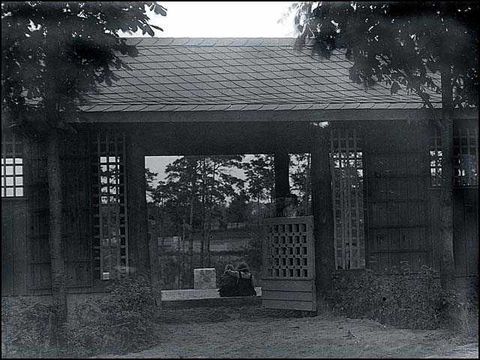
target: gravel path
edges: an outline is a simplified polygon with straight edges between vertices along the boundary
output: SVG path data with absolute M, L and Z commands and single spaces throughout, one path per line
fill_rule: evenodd
M 350 319 L 330 316 L 298 317 L 298 313 L 276 313 L 249 309 L 218 308 L 214 309 L 190 309 L 165 311 L 160 318 L 161 325 L 159 331 L 158 345 L 144 351 L 118 356 L 103 355 L 100 357 L 121 358 L 190 358 L 194 357 L 231 358 L 279 358 L 360 357 L 366 358 L 395 357 L 465 357 L 478 358 L 478 343 L 473 342 L 465 346 L 465 340 L 455 338 L 445 330 L 415 330 L 399 329 L 382 325 L 374 321 L 363 319 Z

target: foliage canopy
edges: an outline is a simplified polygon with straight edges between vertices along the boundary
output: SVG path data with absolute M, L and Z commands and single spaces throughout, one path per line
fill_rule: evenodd
M 33 1 L 31 2 L 2 2 L 1 7 L 2 31 L 2 109 L 11 116 L 13 122 L 17 124 L 24 122 L 27 118 L 27 111 L 45 115 L 38 118 L 45 120 L 44 125 L 56 128 L 60 126 L 67 114 L 74 116 L 79 105 L 85 101 L 84 95 L 90 91 L 96 91 L 98 83 L 110 84 L 117 78 L 112 70 L 127 67 L 118 54 L 138 55 L 135 46 L 127 44 L 126 39 L 120 37 L 119 31 L 134 32 L 141 30 L 143 34 L 154 35 L 154 29 L 162 29 L 149 23 L 148 9 L 157 14 L 166 16 L 166 9 L 155 2 L 53 2 Z
M 451 74 L 453 93 L 451 106 L 460 108 L 478 105 L 478 57 L 479 49 L 478 24 L 480 4 L 473 2 L 305 2 L 293 4 L 292 10 L 296 11 L 295 23 L 301 34 L 296 45 L 303 46 L 307 40 L 312 40 L 312 52 L 328 58 L 335 49 L 346 49 L 346 57 L 354 62 L 349 74 L 353 81 L 371 86 L 377 82 L 384 82 L 391 86 L 391 92 L 395 93 L 403 87 L 418 94 L 426 106 L 433 108 L 430 99 L 429 91 L 441 92 L 438 73 L 448 69 Z

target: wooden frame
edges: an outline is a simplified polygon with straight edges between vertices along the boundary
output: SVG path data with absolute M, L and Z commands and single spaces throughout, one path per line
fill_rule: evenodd
M 363 194 L 363 155 L 356 129 L 347 129 L 339 128 L 330 130 L 330 165 L 332 180 L 332 193 L 334 221 L 335 269 L 360 269 L 365 268 L 365 220 Z
M 129 262 L 128 239 L 127 192 L 125 157 L 126 153 L 125 134 L 106 133 L 99 132 L 92 147 L 94 155 L 92 159 L 93 183 L 94 233 L 93 249 L 94 269 L 97 278 L 104 280 L 112 279 L 112 272 L 123 274 L 127 272 Z
M 291 309 L 309 311 L 316 311 L 317 301 L 315 281 L 317 274 L 315 274 L 315 248 L 313 232 L 313 216 L 305 216 L 301 217 L 280 217 L 264 219 L 263 223 L 267 229 L 263 251 L 262 302 L 264 308 Z

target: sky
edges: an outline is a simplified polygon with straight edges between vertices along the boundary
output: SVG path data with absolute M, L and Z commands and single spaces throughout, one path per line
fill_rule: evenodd
M 162 16 L 151 13 L 151 23 L 161 27 L 164 31 L 155 31 L 157 37 L 294 37 L 293 14 L 285 17 L 292 2 L 234 2 L 206 2 L 160 1 L 159 3 L 167 9 L 167 16 Z M 131 35 L 125 34 L 125 36 L 140 36 L 141 32 Z
M 151 14 L 151 23 L 161 27 L 164 31 L 155 31 L 157 37 L 294 37 L 293 15 L 285 16 L 292 2 L 186 2 L 164 1 L 159 3 L 167 8 L 167 17 Z M 170 157 L 146 157 L 145 162 L 146 167 L 159 174 L 158 179 L 164 179 L 164 171 L 167 164 L 173 161 L 178 157 L 168 156 Z M 134 34 L 124 34 L 124 36 L 141 36 L 141 32 Z

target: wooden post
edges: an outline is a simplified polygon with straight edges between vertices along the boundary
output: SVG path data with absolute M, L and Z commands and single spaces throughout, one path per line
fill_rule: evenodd
M 275 183 L 275 202 L 276 216 L 282 216 L 282 213 L 285 206 L 284 199 L 288 196 L 290 192 L 289 181 L 289 156 L 288 152 L 284 151 L 279 151 L 274 154 Z
M 322 128 L 318 126 L 314 126 L 314 139 L 312 153 L 311 170 L 312 200 L 314 221 L 315 255 L 315 261 L 317 304 L 317 310 L 324 306 L 326 300 L 331 290 L 332 281 L 331 277 L 334 270 L 334 235 L 333 212 L 331 181 L 331 173 L 329 155 L 329 127 Z
M 145 163 L 144 152 L 138 141 L 133 135 L 127 138 L 126 154 L 127 190 L 127 214 L 128 216 L 129 266 L 134 268 L 136 274 L 150 277 L 150 256 L 148 236 L 148 221 L 147 216 L 146 193 Z
M 151 236 L 149 243 L 150 265 L 150 279 L 153 291 L 154 291 L 156 303 L 157 306 L 161 306 L 161 289 L 160 276 L 161 278 L 158 254 L 158 245 L 157 236 Z

